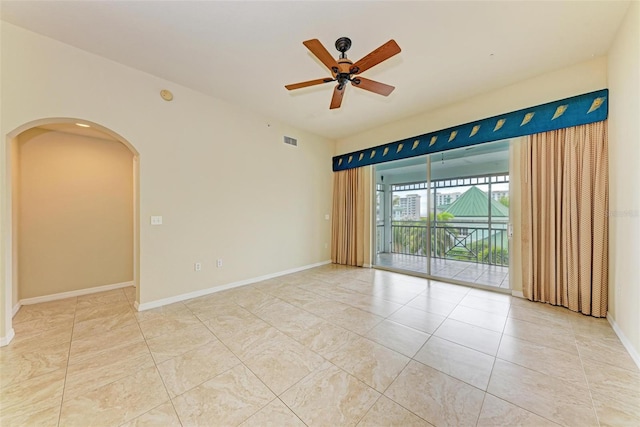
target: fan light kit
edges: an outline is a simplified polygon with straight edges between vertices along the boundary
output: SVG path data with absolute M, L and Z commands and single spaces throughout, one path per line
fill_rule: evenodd
M 336 61 L 318 39 L 313 39 L 302 42 L 331 72 L 332 78 L 317 79 L 294 84 L 286 85 L 285 89 L 292 90 L 335 81 L 339 83 L 335 86 L 330 106 L 330 109 L 340 108 L 346 86 L 348 82 L 355 86 L 387 97 L 395 88 L 391 86 L 359 76 L 359 74 L 399 53 L 401 49 L 394 40 L 390 40 L 355 63 L 347 58 L 346 53 L 351 48 L 351 40 L 346 37 L 340 37 L 335 44 L 336 49 L 341 53 Z

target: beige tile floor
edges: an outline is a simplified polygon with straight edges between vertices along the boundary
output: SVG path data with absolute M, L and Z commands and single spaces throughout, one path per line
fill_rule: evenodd
M 505 425 L 640 426 L 640 372 L 606 321 L 587 317 L 569 311 L 500 294 L 382 271 L 330 265 L 143 312 L 133 311 L 134 288 L 130 288 L 24 307 L 14 317 L 16 336 L 12 343 L 0 350 L 0 424 L 4 426 L 389 426 L 500 426 Z

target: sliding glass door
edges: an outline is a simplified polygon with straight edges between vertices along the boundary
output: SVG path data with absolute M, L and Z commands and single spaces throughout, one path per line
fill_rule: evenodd
M 375 266 L 403 271 L 460 282 L 487 286 L 508 288 L 509 220 L 509 141 L 500 141 L 436 154 L 376 165 L 376 207 L 377 217 Z

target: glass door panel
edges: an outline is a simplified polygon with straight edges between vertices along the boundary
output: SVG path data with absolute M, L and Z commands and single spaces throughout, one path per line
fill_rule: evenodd
M 415 158 L 386 163 L 376 167 L 377 199 L 376 250 L 375 264 L 387 268 L 413 272 L 452 281 L 499 287 L 508 287 L 509 152 L 509 141 L 499 141 Z

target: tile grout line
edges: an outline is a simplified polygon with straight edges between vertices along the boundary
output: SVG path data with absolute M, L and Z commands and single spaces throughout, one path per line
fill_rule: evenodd
M 348 374 L 351 375 L 351 374 L 345 371 L 323 355 L 316 352 L 285 332 L 280 330 L 279 328 L 268 321 L 261 317 L 257 314 L 243 307 L 236 303 L 240 307 L 246 310 L 264 322 L 289 338 L 293 340 L 297 343 L 301 345 L 314 354 L 322 358 L 325 362 L 329 363 L 337 368 L 342 370 Z M 301 382 L 310 375 L 314 373 L 317 369 L 308 373 L 285 389 L 283 392 L 278 395 L 265 384 L 263 383 L 277 398 L 281 400 L 283 404 L 293 412 L 297 416 L 295 417 L 301 418 L 293 410 L 280 399 L 280 397 L 293 387 Z M 291 305 L 317 317 L 320 319 L 327 321 L 323 318 L 305 310 L 301 307 L 296 306 L 278 297 L 271 294 L 267 294 L 283 302 Z M 238 357 L 242 364 L 244 365 L 262 382 L 259 376 L 256 374 L 234 353 L 234 356 Z M 347 344 L 343 343 L 339 348 L 341 348 Z M 361 380 L 354 376 L 357 380 L 362 382 Z M 333 325 L 339 327 L 341 326 L 335 325 Z M 368 388 L 369 386 L 365 384 Z M 303 422 L 305 425 L 307 424 Z
M 478 416 L 476 420 L 476 427 L 480 420 L 486 399 L 486 397 L 489 392 L 489 388 L 497 360 L 498 360 L 498 356 L 503 337 L 504 337 L 504 328 L 506 328 L 506 319 L 503 327 L 503 331 L 500 333 L 500 337 L 494 358 L 492 366 L 487 383 L 486 389 L 484 394 L 483 399 Z M 509 314 L 511 310 L 511 304 L 509 310 L 507 314 L 507 320 Z
M 429 336 L 425 342 L 412 357 L 409 358 L 409 361 L 396 377 L 389 385 L 385 390 L 383 394 L 388 398 L 393 401 L 390 397 L 386 396 L 386 392 L 396 380 L 409 365 L 412 361 L 418 363 L 431 369 L 433 369 L 453 379 L 464 383 L 475 388 L 478 388 L 475 386 L 467 383 L 447 373 L 440 370 L 427 365 L 414 358 L 427 344 L 446 320 L 450 317 L 447 315 L 433 331 Z M 397 404 L 409 411 L 411 413 L 424 420 L 428 423 L 430 423 L 430 421 L 423 418 L 409 409 L 405 407 L 398 402 L 394 401 Z M 459 301 L 454 308 L 451 312 L 453 312 L 459 304 Z M 483 403 L 484 401 L 484 394 L 483 396 Z M 467 292 L 465 296 L 469 293 Z
M 357 421 L 355 425 L 357 427 L 364 418 L 368 415 L 371 410 L 385 394 L 381 393 L 380 394 L 373 403 Z
M 164 379 L 161 374 L 158 368 L 158 364 L 150 348 L 146 337 L 140 326 L 140 321 L 134 312 L 134 317 L 139 331 L 142 336 L 150 356 L 154 364 L 155 369 L 157 373 L 160 378 L 168 398 L 177 417 L 181 425 L 185 426 L 177 410 L 176 409 L 172 398 Z M 156 408 L 164 404 L 163 402 L 157 406 L 142 414 L 140 414 L 133 418 L 125 421 L 125 423 L 129 422 L 145 414 L 150 412 Z M 134 308 L 130 301 L 128 302 L 133 312 Z
M 257 317 L 281 333 L 297 342 L 302 345 L 307 349 L 320 357 L 326 362 L 350 376 L 354 378 L 361 383 L 366 387 L 377 392 L 379 395 L 375 402 L 370 406 L 362 417 L 357 421 L 359 422 L 362 420 L 384 393 L 384 391 L 380 392 L 373 387 L 366 383 L 362 380 L 334 363 L 323 355 L 317 353 L 300 342 L 295 338 L 289 335 L 285 332 L 280 330 L 279 328 L 260 316 L 260 315 L 249 310 L 248 311 L 253 315 Z M 278 395 L 270 389 L 283 404 L 295 415 L 300 419 L 298 415 L 294 410 L 284 403 L 280 397 L 281 396 L 301 382 L 306 378 L 313 374 L 317 370 L 313 370 L 288 387 L 279 395 Z M 291 305 L 306 312 L 319 318 L 326 321 L 327 320 L 323 318 L 314 313 L 306 311 L 305 309 L 299 306 L 292 304 L 287 301 L 283 300 L 277 296 L 270 294 L 267 291 L 267 294 L 283 302 Z M 333 324 L 334 326 L 339 327 L 357 335 L 361 338 L 367 339 L 366 337 L 358 333 L 354 332 L 342 327 L 342 326 Z M 311 292 L 321 297 L 326 298 L 331 301 L 340 302 L 327 297 L 321 294 L 315 292 Z M 296 286 L 306 291 L 310 291 L 308 289 Z M 343 343 L 339 348 L 339 349 L 345 346 L 347 344 Z M 387 388 L 394 382 L 392 380 Z M 351 307 L 359 309 L 358 307 L 349 306 Z M 410 357 L 408 361 L 405 365 L 406 366 L 410 360 Z M 381 322 L 385 320 L 384 316 Z M 259 380 L 260 378 L 254 373 Z M 251 370 L 250 369 L 247 365 L 247 369 Z M 374 326 L 370 330 L 376 327 Z M 335 286 L 340 286 L 336 284 Z M 394 349 L 393 351 L 397 353 Z M 306 423 L 302 422 L 306 425 Z
M 78 297 L 73 297 L 77 300 L 74 306 L 74 317 L 72 325 L 71 336 L 69 343 L 69 351 L 67 359 L 67 365 L 65 369 L 65 377 L 63 385 L 63 392 L 60 405 L 60 412 L 58 420 L 58 426 L 61 418 L 62 407 L 64 402 L 64 395 L 66 391 L 66 384 L 68 372 L 68 369 L 70 365 L 70 353 L 71 347 L 73 343 L 73 333 L 75 329 L 76 323 L 76 319 L 78 311 L 77 306 L 78 308 L 79 301 Z M 108 385 L 118 380 L 115 380 L 111 382 L 103 385 Z M 125 294 L 125 299 L 128 303 L 128 300 Z M 113 291 L 106 291 L 111 293 Z M 107 352 L 105 351 L 99 353 Z
M 417 417 L 432 425 L 434 425 L 428 420 L 422 417 L 403 405 L 399 402 L 395 401 L 392 397 L 388 396 L 385 394 L 386 392 L 400 375 L 406 370 L 408 366 L 411 361 L 415 361 L 416 360 L 412 359 L 407 364 L 400 372 L 394 381 L 390 384 L 382 395 L 398 405 Z
M 316 352 L 297 340 L 297 339 L 291 336 L 257 314 L 235 303 L 240 307 L 246 310 L 278 331 L 293 340 L 324 360 L 325 362 L 329 364 L 355 379 L 366 387 L 378 392 L 375 389 L 367 384 L 359 378 L 337 365 L 323 355 Z M 294 410 L 287 405 L 281 398 L 281 396 L 311 375 L 315 373 L 318 370 L 316 369 L 308 373 L 285 389 L 283 392 L 278 395 L 265 384 L 263 383 L 276 397 L 276 399 L 280 400 L 292 413 L 306 425 L 307 425 Z M 267 292 L 267 294 L 283 302 L 291 305 L 310 314 L 315 316 L 324 321 L 329 321 L 301 307 L 293 304 Z M 245 367 L 249 370 L 262 382 L 259 376 L 256 374 L 234 353 Z M 360 336 L 359 334 L 342 327 L 342 326 L 328 322 L 334 326 L 339 327 Z M 297 285 L 295 286 L 308 292 L 308 290 Z M 339 349 L 346 345 L 344 342 L 339 348 Z M 324 298 L 324 295 L 316 294 Z M 262 407 L 256 413 L 263 409 Z M 329 298 L 326 299 L 333 301 Z M 252 417 L 255 413 L 251 415 Z
M 192 311 L 188 306 L 186 306 L 191 312 L 200 322 L 218 341 L 222 345 L 238 360 L 240 365 L 241 365 L 255 376 L 275 397 L 266 405 L 260 408 L 243 420 L 241 424 L 245 422 L 250 418 L 256 414 L 261 411 L 266 407 L 272 402 L 277 399 L 279 399 L 279 395 L 272 390 L 250 367 L 246 365 L 242 359 L 230 348 L 215 334 L 215 332 L 210 329 L 199 316 Z M 174 397 L 181 396 L 186 393 L 219 376 L 234 369 L 236 365 L 231 367 L 204 381 L 185 391 L 179 395 Z M 233 304 L 241 308 L 247 310 L 238 304 L 234 301 L 229 301 Z M 174 410 L 178 416 L 180 418 L 180 417 L 174 405 Z M 257 317 L 255 314 L 248 310 L 248 312 Z M 170 395 L 170 399 L 173 405 L 173 399 Z M 295 416 L 299 418 L 296 413 L 292 411 Z M 274 328 L 279 331 L 275 326 Z M 207 345 L 206 343 L 202 346 Z M 181 419 L 180 420 L 184 426 Z
M 67 357 L 67 363 L 65 369 L 65 377 L 63 383 L 62 395 L 60 401 L 60 406 L 59 410 L 57 426 L 60 426 L 63 405 L 64 401 L 64 397 L 66 389 L 66 384 L 69 367 L 70 361 L 70 354 L 71 348 L 73 341 L 73 333 L 75 328 L 77 311 L 78 299 L 79 298 L 75 297 L 76 301 L 74 307 L 74 316 L 71 331 L 71 338 L 69 342 L 69 351 Z
M 506 402 L 518 408 L 527 412 L 538 416 L 555 424 L 559 424 L 545 416 L 522 407 L 518 404 L 511 401 L 506 400 L 489 392 L 489 384 L 493 375 L 493 371 L 495 367 L 496 362 L 499 360 L 514 364 L 533 371 L 538 372 L 528 367 L 506 360 L 498 357 L 499 350 L 504 336 L 504 331 L 501 335 L 500 340 L 491 373 L 489 379 L 489 383 L 487 384 L 487 388 L 485 396 L 483 400 L 483 407 L 484 405 L 484 400 L 486 400 L 486 393 L 498 399 Z M 511 311 L 510 307 L 509 314 Z M 479 423 L 479 417 L 478 420 Z
M 75 329 L 77 316 L 78 312 L 78 308 L 79 301 L 78 297 L 65 298 L 65 300 L 69 300 L 73 298 L 76 300 L 74 304 L 73 320 L 71 324 L 71 335 L 70 339 L 68 343 L 69 347 L 67 354 L 67 362 L 65 368 L 65 377 L 63 383 L 63 389 L 61 399 L 59 406 L 58 425 L 60 422 L 62 408 L 64 401 L 64 396 L 66 389 L 66 384 L 68 372 L 68 369 L 70 365 L 70 352 L 73 342 L 73 333 Z M 45 330 L 35 336 L 43 335 L 51 331 L 49 330 Z M 32 378 L 38 377 L 42 375 L 46 375 L 48 373 L 44 373 L 36 376 Z M 50 409 L 56 408 L 53 405 Z
M 373 342 L 399 354 L 406 357 L 410 358 L 410 356 L 405 355 L 394 349 L 382 343 L 380 343 L 370 338 L 366 335 L 361 334 L 343 327 L 343 326 L 332 323 L 329 320 L 319 316 L 316 314 L 308 311 L 301 307 L 295 305 L 283 300 L 282 301 L 304 311 L 321 319 L 330 323 L 335 326 L 345 330 L 358 336 Z M 386 317 L 382 316 L 360 309 L 361 310 L 373 315 L 380 317 L 383 319 L 377 323 L 367 331 L 367 334 L 378 326 L 385 321 L 389 321 L 397 324 L 412 330 L 429 335 L 431 335 L 427 333 L 403 324 L 394 321 L 389 319 L 394 313 L 401 309 L 405 307 L 407 303 L 405 305 L 401 305 L 398 309 Z M 304 346 L 305 345 L 296 339 L 296 338 L 289 335 L 283 331 L 279 331 L 288 336 Z M 264 321 L 268 323 L 275 328 L 279 330 L 275 325 L 273 325 L 266 320 L 261 318 Z M 342 348 L 346 343 L 336 349 L 337 350 Z M 349 306 L 354 308 L 359 309 L 358 307 Z M 315 353 L 322 357 L 325 357 L 317 353 Z M 318 294 L 319 296 L 324 297 L 323 295 Z M 326 357 L 325 360 L 330 361 Z M 336 300 L 328 299 L 334 301 Z M 273 296 L 277 298 L 279 297 Z
M 479 421 L 487 394 L 490 394 L 495 397 L 502 400 L 502 399 L 488 392 L 489 385 L 495 364 L 498 359 L 497 353 L 500 347 L 501 342 L 504 335 L 504 326 L 503 328 L 503 332 L 500 333 L 500 339 L 498 344 L 498 348 L 496 351 L 496 355 L 490 357 L 494 359 L 489 377 L 489 381 L 487 383 L 487 390 L 483 390 L 474 385 L 455 377 L 450 374 L 425 364 L 415 358 L 415 354 L 411 359 L 412 360 L 437 371 L 453 379 L 461 382 L 477 389 L 483 392 L 483 399 L 478 416 L 476 420 L 476 426 Z M 427 344 L 437 331 L 447 319 L 455 320 L 463 323 L 470 324 L 447 316 L 435 330 L 421 348 L 416 354 Z M 472 350 L 485 354 L 488 354 L 477 350 L 449 340 L 445 338 L 437 337 Z M 514 404 L 514 406 L 518 407 L 528 412 L 532 412 L 529 411 Z M 471 324 L 472 326 L 479 327 L 479 326 Z M 460 305 L 460 301 L 456 306 Z M 497 331 L 490 330 L 489 331 L 495 332 Z M 511 303 L 510 306 L 509 312 L 511 309 Z M 486 329 L 481 327 L 479 328 Z M 514 403 L 508 402 L 512 404 Z
M 273 400 L 278 400 L 288 409 L 289 409 L 294 416 L 299 419 L 301 423 L 308 427 L 309 425 L 302 420 L 299 415 L 284 402 L 280 397 L 281 396 L 276 396 L 276 399 Z
M 591 387 L 586 371 L 584 364 L 583 358 L 579 348 L 577 344 L 577 340 L 575 338 L 575 332 L 573 329 L 573 323 L 572 326 L 572 331 L 574 338 L 574 344 L 576 347 L 582 370 L 591 402 L 592 410 L 594 414 L 599 427 L 601 425 L 600 418 L 596 409 L 595 403 L 592 392 Z

